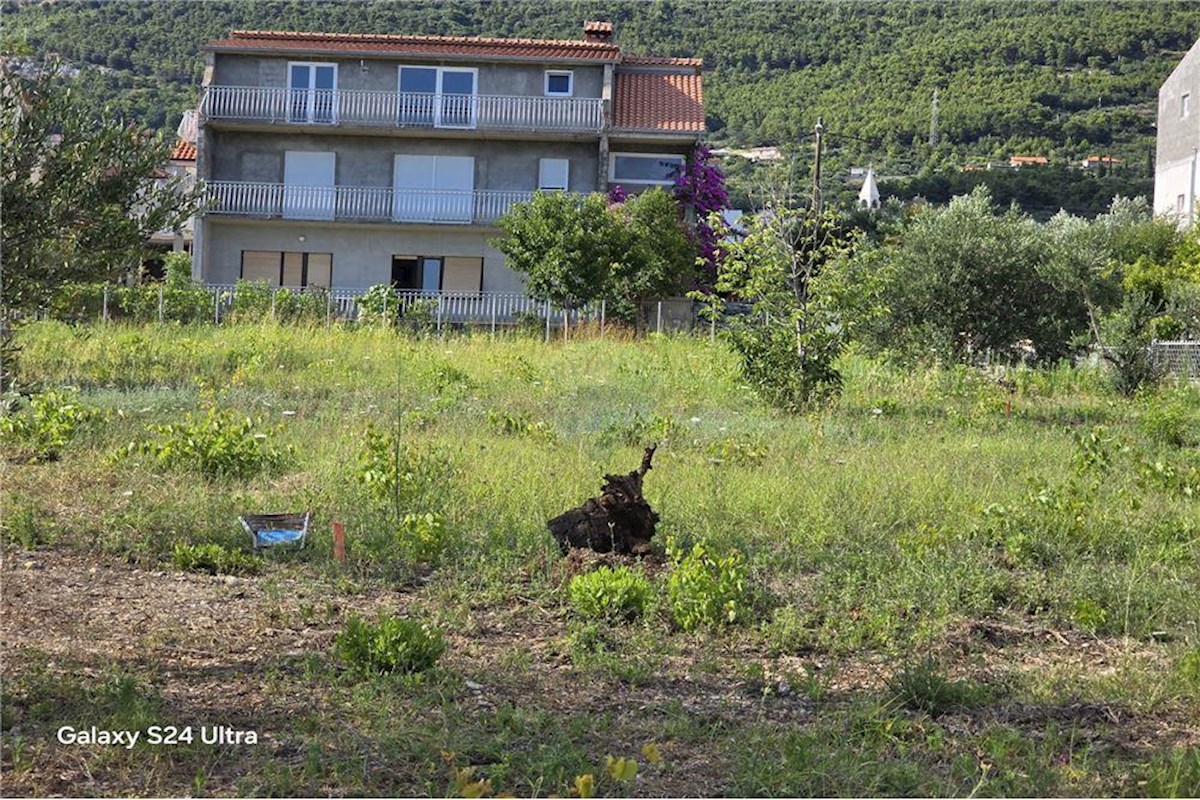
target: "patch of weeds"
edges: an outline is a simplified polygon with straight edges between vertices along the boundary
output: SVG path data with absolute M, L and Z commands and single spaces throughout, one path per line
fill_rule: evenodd
M 681 423 L 672 417 L 663 415 L 656 415 L 648 419 L 636 412 L 632 420 L 625 422 L 613 422 L 601 432 L 601 440 L 606 443 L 614 443 L 630 446 L 643 446 L 648 442 L 671 442 L 677 439 L 682 429 Z
M 27 408 L 22 412 L 0 416 L 0 443 L 8 450 L 14 451 L 11 457 L 15 461 L 38 462 L 50 462 L 58 460 L 62 451 L 84 427 L 98 419 L 99 412 L 81 404 L 73 394 L 60 391 L 49 391 L 31 397 Z
M 644 614 L 653 597 L 652 585 L 643 574 L 628 567 L 619 566 L 614 568 L 603 567 L 588 573 L 575 576 L 568 586 L 568 597 L 575 612 L 585 618 L 612 622 L 629 621 L 639 618 Z
M 927 657 L 917 664 L 905 666 L 888 681 L 888 688 L 894 700 L 909 709 L 924 712 L 934 717 L 947 713 L 981 706 L 990 700 L 991 692 L 986 686 L 967 680 L 952 680 L 946 677 L 932 658 Z
M 801 654 L 818 648 L 818 633 L 810 618 L 795 607 L 790 605 L 780 607 L 775 610 L 770 621 L 763 625 L 761 631 L 769 652 L 772 656 Z
M 441 633 L 414 620 L 381 614 L 375 623 L 368 622 L 355 615 L 349 619 L 344 630 L 335 640 L 335 652 L 352 669 L 363 674 L 409 674 L 423 672 L 433 667 L 445 651 L 445 643 Z
M 1200 461 L 1180 458 L 1168 460 L 1144 457 L 1140 457 L 1135 465 L 1139 486 L 1152 488 L 1171 495 L 1176 495 L 1192 499 L 1200 496 Z
M 692 631 L 702 627 L 718 627 L 747 621 L 750 610 L 750 598 L 744 568 L 744 559 L 740 551 L 734 550 L 723 556 L 714 555 L 706 542 L 697 542 L 687 553 L 671 539 L 666 548 L 673 565 L 667 580 L 667 590 L 671 615 L 676 624 L 685 631 Z
M 416 511 L 421 504 L 431 505 L 437 491 L 443 489 L 455 470 L 446 454 L 419 447 L 393 432 L 385 432 L 369 425 L 363 435 L 355 477 L 373 501 L 384 511 L 393 515 L 393 520 L 398 523 L 405 513 Z
M 1193 693 L 1200 697 L 1200 646 L 1196 646 L 1180 658 L 1177 668 L 1177 673 L 1187 688 Z
M 409 513 L 403 516 L 397 529 L 396 535 L 400 550 L 412 560 L 421 563 L 433 563 L 440 559 L 449 544 L 449 534 L 442 515 L 434 513 L 415 514 Z
M 1179 448 L 1200 445 L 1200 405 L 1195 392 L 1185 389 L 1174 391 L 1163 391 L 1151 397 L 1146 404 L 1140 420 L 1141 427 L 1146 436 L 1155 442 Z
M 234 549 L 229 549 L 217 543 L 191 544 L 176 541 L 172 555 L 172 561 L 177 568 L 186 571 L 212 574 L 241 575 L 256 575 L 261 569 L 263 560 L 259 557 Z
M 1169 754 L 1156 755 L 1154 759 L 1139 769 L 1138 794 L 1148 797 L 1195 797 L 1200 789 L 1200 746 L 1187 748 L 1173 748 Z
M 707 449 L 709 457 L 715 461 L 739 465 L 752 466 L 760 464 L 766 457 L 769 449 L 760 436 L 752 438 L 729 436 L 710 444 Z
M 163 468 L 198 472 L 209 479 L 245 479 L 259 474 L 277 471 L 285 465 L 292 455 L 291 447 L 278 448 L 271 440 L 283 427 L 263 427 L 262 420 L 241 416 L 232 409 L 219 407 L 209 403 L 201 415 L 189 411 L 182 422 L 150 427 L 156 438 L 142 442 L 132 442 L 116 453 L 119 459 L 141 453 L 149 455 Z
M 26 550 L 32 550 L 41 545 L 50 543 L 52 539 L 49 532 L 40 520 L 40 516 L 31 505 L 18 501 L 14 498 L 8 501 L 8 510 L 0 521 L 0 540 L 7 544 L 14 544 Z
M 549 423 L 541 420 L 532 420 L 526 415 L 500 411 L 493 409 L 488 411 L 487 416 L 488 423 L 494 433 L 499 435 L 520 436 L 550 440 L 555 436 L 553 428 Z

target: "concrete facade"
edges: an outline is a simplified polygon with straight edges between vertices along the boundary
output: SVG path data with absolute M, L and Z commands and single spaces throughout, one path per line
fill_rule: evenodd
M 483 292 L 517 292 L 521 290 L 521 277 L 505 266 L 502 254 L 489 244 L 498 233 L 490 228 L 383 224 L 367 225 L 297 221 L 248 221 L 211 218 L 208 222 L 208 238 L 205 283 L 232 284 L 241 276 L 242 253 L 247 250 L 318 253 L 331 253 L 333 257 L 333 287 L 362 288 L 390 282 L 392 275 L 392 259 L 396 256 L 427 257 L 478 257 L 483 259 Z
M 1196 202 L 1199 175 L 1197 173 L 1200 154 L 1200 40 L 1189 51 L 1160 88 L 1158 100 L 1154 213 L 1177 216 L 1181 224 L 1189 224 L 1195 219 L 1197 211 Z

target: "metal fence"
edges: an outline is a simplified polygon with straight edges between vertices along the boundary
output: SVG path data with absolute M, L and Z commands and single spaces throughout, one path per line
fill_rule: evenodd
M 494 332 L 518 328 L 542 331 L 548 340 L 553 332 L 585 325 L 595 326 L 602 337 L 611 320 L 605 300 L 569 310 L 518 292 L 432 292 L 397 290 L 382 295 L 375 294 L 373 305 L 366 302 L 367 289 L 316 289 L 274 288 L 252 284 L 223 284 L 178 288 L 159 284 L 130 287 L 110 285 L 77 285 L 60 292 L 60 299 L 43 315 L 47 318 L 78 322 L 91 320 L 106 323 L 118 320 L 223 324 L 256 319 L 301 320 L 328 324 L 365 321 L 369 318 L 392 320 L 436 333 L 467 328 Z M 715 332 L 715 326 L 699 318 L 694 302 L 681 297 L 644 302 L 640 308 L 643 332 L 673 333 L 698 331 Z
M 1180 379 L 1187 380 L 1200 380 L 1200 340 L 1182 340 L 1178 341 L 1154 341 L 1151 345 L 1151 358 L 1154 363 L 1168 373 Z

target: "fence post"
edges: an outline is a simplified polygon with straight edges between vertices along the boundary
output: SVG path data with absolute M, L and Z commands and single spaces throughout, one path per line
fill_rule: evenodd
M 436 331 L 440 337 L 442 334 L 443 306 L 443 295 L 439 293 L 437 303 L 437 314 Z
M 158 323 L 162 325 L 164 312 L 164 291 L 161 282 L 158 287 Z
M 662 303 L 661 299 L 657 301 L 657 333 L 662 334 Z
M 270 312 L 272 320 L 275 320 L 276 314 L 276 303 L 277 295 L 279 290 L 277 288 L 272 290 L 271 295 L 271 305 Z
M 545 343 L 549 343 L 550 339 L 550 304 L 548 300 L 544 302 L 545 325 Z
M 569 311 L 565 307 L 562 311 L 563 325 L 563 339 L 565 342 L 568 337 L 569 321 Z
M 219 305 L 220 301 L 220 288 L 215 286 L 213 290 L 214 302 L 214 324 L 219 325 L 220 320 L 219 313 L 220 309 Z
M 600 338 L 603 339 L 605 332 L 606 308 L 606 300 L 602 298 L 600 310 Z
M 715 341 L 716 313 L 714 308 L 710 317 L 710 341 Z
M 106 283 L 103 288 L 102 315 L 102 321 L 106 324 L 109 320 L 108 309 L 109 289 L 108 285 Z
M 491 294 L 490 320 L 491 326 L 491 335 L 494 337 L 496 333 L 497 321 L 497 298 L 495 294 Z
M 328 327 L 331 325 L 332 315 L 332 308 L 333 300 L 332 291 L 327 292 L 326 326 Z
M 388 312 L 388 297 L 391 293 L 390 288 L 389 291 L 384 293 L 383 304 L 383 317 L 382 321 L 384 325 L 389 325 Z

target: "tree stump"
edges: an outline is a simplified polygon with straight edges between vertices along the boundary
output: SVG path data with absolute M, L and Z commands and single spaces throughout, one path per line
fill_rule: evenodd
M 585 548 L 600 553 L 613 552 L 626 555 L 640 555 L 650 552 L 650 544 L 659 518 L 642 495 L 642 482 L 645 475 L 652 467 L 651 462 L 656 446 L 646 447 L 640 468 L 626 475 L 605 475 L 601 494 L 547 522 L 547 526 L 559 545 L 564 556 L 572 548 Z

